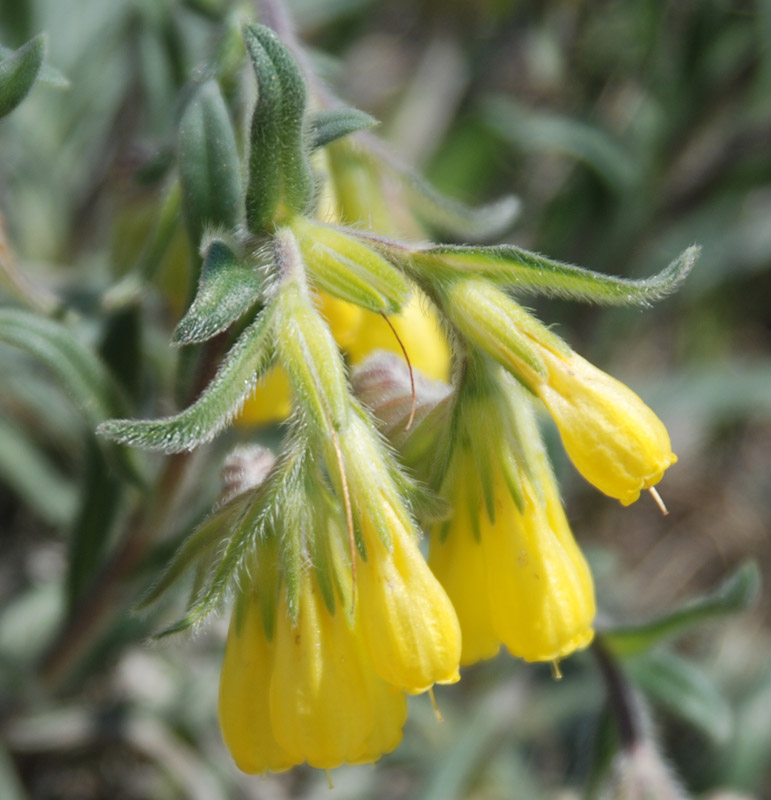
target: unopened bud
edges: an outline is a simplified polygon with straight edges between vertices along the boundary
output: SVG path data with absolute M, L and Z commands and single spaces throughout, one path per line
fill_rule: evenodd
M 221 473 L 223 488 L 221 495 L 221 502 L 225 503 L 242 493 L 259 486 L 265 479 L 275 463 L 275 456 L 272 451 L 259 445 L 242 445 L 237 447 L 227 456 L 223 462 Z

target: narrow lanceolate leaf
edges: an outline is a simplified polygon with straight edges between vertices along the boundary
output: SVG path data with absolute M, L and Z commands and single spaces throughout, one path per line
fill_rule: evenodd
M 174 331 L 171 344 L 182 345 L 203 342 L 225 330 L 255 304 L 259 298 L 262 282 L 257 266 L 244 262 L 222 240 L 212 240 L 206 251 L 197 293 L 193 303 Z
M 182 116 L 179 132 L 179 164 L 184 210 L 194 247 L 198 245 L 206 227 L 221 227 L 232 231 L 241 221 L 242 193 L 240 164 L 235 137 L 228 111 L 216 81 L 210 80 L 199 87 Z
M 482 277 L 500 286 L 506 286 L 518 291 L 609 305 L 632 305 L 645 306 L 675 291 L 691 270 L 701 249 L 692 245 L 664 269 L 653 277 L 637 280 L 614 277 L 549 259 L 532 252 L 510 245 L 488 247 L 440 246 L 413 250 L 411 260 L 417 269 L 427 275 L 443 271 Z M 406 252 L 401 248 L 391 247 L 392 258 L 404 260 Z
M 39 34 L 20 48 L 0 61 L 0 117 L 7 115 L 24 99 L 34 84 L 37 78 L 44 60 L 46 48 L 46 38 L 44 34 Z
M 127 489 L 127 484 L 109 468 L 104 454 L 92 438 L 87 446 L 79 505 L 68 534 L 68 565 L 65 586 L 68 609 L 72 609 L 82 597 L 86 589 L 91 583 L 96 571 L 102 563 L 112 538 L 116 521 L 121 514 L 123 496 Z
M 0 482 L 11 488 L 39 517 L 49 524 L 59 526 L 70 520 L 75 510 L 76 500 L 75 486 L 53 466 L 36 442 L 32 441 L 23 429 L 9 424 L 0 418 Z
M 305 211 L 310 201 L 313 189 L 313 180 L 306 139 L 305 118 L 307 94 L 305 82 L 298 66 L 285 46 L 271 28 L 255 24 L 248 29 L 254 36 L 264 50 L 274 66 L 279 81 L 281 94 L 280 137 L 280 146 L 282 178 L 282 201 L 291 210 L 297 212 Z
M 278 272 L 284 277 L 276 295 L 276 340 L 279 359 L 289 376 L 292 387 L 305 411 L 313 417 L 322 430 L 331 428 L 341 430 L 349 409 L 349 397 L 341 354 L 328 326 L 316 309 L 309 295 L 304 273 L 304 265 L 297 241 L 290 229 L 284 228 L 278 232 L 274 240 L 274 250 Z
M 88 423 L 93 427 L 102 421 L 117 414 L 126 413 L 125 401 L 109 372 L 98 356 L 77 338 L 70 329 L 59 323 L 32 313 L 17 309 L 0 309 L 0 341 L 23 350 L 41 362 L 54 373 L 67 393 L 71 396 Z
M 99 426 L 98 433 L 121 443 L 169 453 L 186 451 L 212 439 L 237 413 L 271 363 L 273 352 L 273 306 L 268 306 L 242 334 L 230 351 L 214 378 L 198 400 L 185 410 L 175 415 L 157 420 L 137 420 L 113 419 Z
M 396 267 L 358 239 L 349 236 L 334 227 L 311 222 L 303 218 L 298 218 L 293 226 L 306 265 L 314 283 L 321 289 L 344 301 L 353 303 L 371 311 L 389 314 L 398 312 L 406 302 L 411 292 L 410 283 Z
M 275 218 L 289 211 L 296 212 L 305 210 L 312 196 L 312 173 L 308 159 L 304 128 L 305 120 L 306 91 L 304 82 L 297 66 L 284 46 L 272 31 L 260 25 L 249 25 L 244 30 L 244 40 L 255 71 L 258 87 L 258 97 L 252 118 L 250 134 L 249 175 L 246 197 L 247 227 L 259 235 L 268 231 Z
M 373 127 L 378 124 L 377 120 L 365 112 L 355 108 L 343 107 L 319 111 L 309 117 L 310 141 L 310 147 L 314 150 L 325 146 L 338 139 L 355 132 Z
M 604 639 L 616 654 L 624 656 L 636 655 L 643 652 L 667 637 L 682 633 L 701 623 L 742 611 L 751 605 L 758 595 L 760 584 L 760 574 L 756 562 L 747 562 L 742 565 L 719 585 L 715 590 L 657 619 L 637 625 L 611 628 L 603 631 Z
M 184 617 L 158 634 L 158 638 L 186 630 L 202 622 L 228 593 L 244 578 L 243 570 L 253 563 L 256 548 L 262 546 L 258 558 L 264 560 L 267 550 L 264 546 L 275 532 L 275 525 L 282 516 L 275 511 L 286 506 L 285 499 L 293 495 L 302 474 L 302 460 L 297 453 L 287 452 L 277 464 L 270 477 L 254 491 L 237 497 L 202 523 L 173 561 L 168 574 L 161 579 L 165 589 L 197 558 L 203 566 L 204 572 L 201 590 Z M 278 570 L 267 569 L 265 574 L 268 578 Z M 212 547 L 218 537 L 221 542 L 220 546 Z M 153 591 L 151 596 L 158 597 L 159 591 Z M 266 591 L 266 599 L 269 604 L 270 600 Z
M 541 112 L 521 106 L 508 98 L 492 98 L 482 105 L 483 118 L 498 136 L 519 150 L 547 152 L 551 154 L 558 153 L 585 163 L 601 177 L 610 186 L 618 191 L 629 190 L 640 177 L 640 168 L 631 152 L 626 150 L 603 129 L 566 116 Z
M 48 63 L 43 63 L 37 75 L 36 83 L 45 86 L 57 89 L 66 89 L 70 87 L 70 82 L 62 72 Z M 10 48 L 0 45 L 0 63 L 13 56 L 15 51 Z
M 633 679 L 643 690 L 655 705 L 698 729 L 705 734 L 717 745 L 724 744 L 731 734 L 733 727 L 733 714 L 730 706 L 715 684 L 702 669 L 691 663 L 670 653 L 657 651 L 646 655 L 629 664 L 628 668 Z
M 256 234 L 265 233 L 274 219 L 279 205 L 281 192 L 281 159 L 278 155 L 281 151 L 281 89 L 275 67 L 250 28 L 244 30 L 245 43 L 253 65 L 257 81 L 257 99 L 251 121 L 249 144 L 248 180 L 246 195 L 246 220 L 248 229 Z
M 478 241 L 494 239 L 509 230 L 520 213 L 521 203 L 516 196 L 507 196 L 484 206 L 472 207 L 439 192 L 417 173 L 398 161 L 381 146 L 376 146 L 382 164 L 404 188 L 407 201 L 414 212 L 426 226 L 441 234 L 463 241 Z M 371 137 L 370 142 L 378 141 Z

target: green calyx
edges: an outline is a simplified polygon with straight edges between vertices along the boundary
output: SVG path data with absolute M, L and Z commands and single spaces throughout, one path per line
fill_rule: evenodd
M 313 282 L 321 289 L 344 301 L 350 302 L 377 313 L 393 314 L 399 311 L 409 298 L 411 287 L 404 274 L 371 248 L 331 226 L 316 223 L 303 218 L 297 218 L 292 226 Z

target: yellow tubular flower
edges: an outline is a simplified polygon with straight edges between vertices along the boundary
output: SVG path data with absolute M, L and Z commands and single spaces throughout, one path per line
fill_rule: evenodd
M 527 492 L 525 513 L 520 513 L 505 484 L 496 487 L 496 518 L 494 522 L 484 513 L 480 522 L 480 536 L 487 566 L 488 590 L 493 626 L 503 642 L 513 655 L 529 661 L 554 661 L 588 645 L 593 637 L 592 623 L 596 612 L 592 580 L 587 564 L 571 533 L 558 500 L 554 497 L 536 498 Z
M 480 509 L 471 509 L 465 502 L 468 483 L 459 481 L 458 491 L 455 495 L 455 517 L 446 532 L 439 524 L 432 533 L 428 565 L 447 593 L 457 614 L 462 634 L 461 666 L 469 665 L 495 656 L 500 650 L 501 640 L 493 626 L 489 600 L 486 592 L 487 576 L 484 551 L 480 540 L 475 534 L 467 513 L 485 513 Z M 468 480 L 474 480 L 474 475 L 468 475 Z
M 219 688 L 219 719 L 224 740 L 238 768 L 248 773 L 280 772 L 302 762 L 302 758 L 292 757 L 276 742 L 270 722 L 269 709 L 269 685 L 272 667 L 274 647 L 266 638 L 257 598 L 251 593 L 232 614 Z
M 669 466 L 676 462 L 668 434 L 662 422 L 635 393 L 573 352 L 564 342 L 502 291 L 479 280 L 463 280 L 455 283 L 448 290 L 450 308 L 457 325 L 470 340 L 500 363 L 541 398 L 556 422 L 567 452 L 579 472 L 598 489 L 628 505 L 636 500 L 642 490 L 654 486 Z
M 540 352 L 549 370 L 548 380 L 536 389 L 555 421 L 567 453 L 580 473 L 599 490 L 627 505 L 638 499 L 641 491 L 657 484 L 666 469 L 676 462 L 666 428 L 650 408 L 628 387 L 595 367 L 575 353 L 565 356 L 543 348 Z
M 518 509 L 507 485 L 500 476 L 494 485 L 495 517 L 492 521 L 482 506 L 473 512 L 479 515 L 479 535 L 477 540 L 470 517 L 462 506 L 456 506 L 456 515 L 443 542 L 438 535 L 433 536 L 429 564 L 448 593 L 460 620 L 463 639 L 462 664 L 467 665 L 494 656 L 502 642 L 514 656 L 530 661 L 554 661 L 588 645 L 593 636 L 592 625 L 595 609 L 592 579 L 587 564 L 571 533 L 556 494 L 537 499 L 529 488 L 524 514 Z M 476 475 L 466 474 L 466 480 L 476 480 Z
M 531 400 L 525 390 L 500 373 L 487 376 L 487 390 L 474 390 L 459 399 L 460 434 L 442 494 L 453 500 L 455 513 L 444 531 L 438 525 L 433 532 L 429 564 L 447 591 L 459 617 L 463 638 L 463 665 L 494 656 L 502 642 L 516 656 L 529 661 L 554 661 L 588 645 L 593 636 L 592 624 L 595 613 L 593 584 L 588 566 L 570 531 L 537 426 Z
M 364 534 L 367 550 L 367 560 L 360 563 L 357 592 L 364 626 L 364 635 L 375 669 L 384 680 L 413 694 L 424 692 L 435 683 L 453 683 L 459 680 L 458 668 L 461 648 L 460 629 L 455 612 L 447 595 L 429 569 L 414 539 L 393 510 L 388 508 L 386 512 L 390 518 L 392 549 L 386 548 L 376 531 L 365 527 Z
M 360 641 L 350 627 L 342 609 L 331 615 L 320 594 L 311 583 L 311 576 L 306 573 L 301 583 L 297 626 L 290 625 L 285 598 L 279 603 L 274 668 L 270 689 L 270 712 L 276 738 L 293 759 L 320 768 L 331 769 L 345 762 L 362 762 L 376 759 L 399 743 L 406 714 L 406 700 L 403 693 L 393 693 L 376 675 Z

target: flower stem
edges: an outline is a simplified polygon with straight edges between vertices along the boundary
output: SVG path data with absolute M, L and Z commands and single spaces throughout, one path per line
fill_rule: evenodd
M 52 689 L 60 685 L 112 616 L 116 608 L 125 600 L 126 580 L 141 563 L 175 508 L 179 489 L 184 483 L 193 453 L 184 452 L 169 456 L 157 481 L 154 496 L 143 509 L 138 508 L 129 517 L 122 540 L 94 577 L 89 587 L 64 621 L 55 637 L 43 654 L 38 665 L 38 674 L 42 682 Z M 224 335 L 211 340 L 204 349 L 191 395 L 194 400 L 210 380 L 226 343 Z
M 615 721 L 622 749 L 630 752 L 643 738 L 643 734 L 641 720 L 637 708 L 632 687 L 622 670 L 616 658 L 607 647 L 601 636 L 596 636 L 591 648 L 605 684 L 609 709 Z

